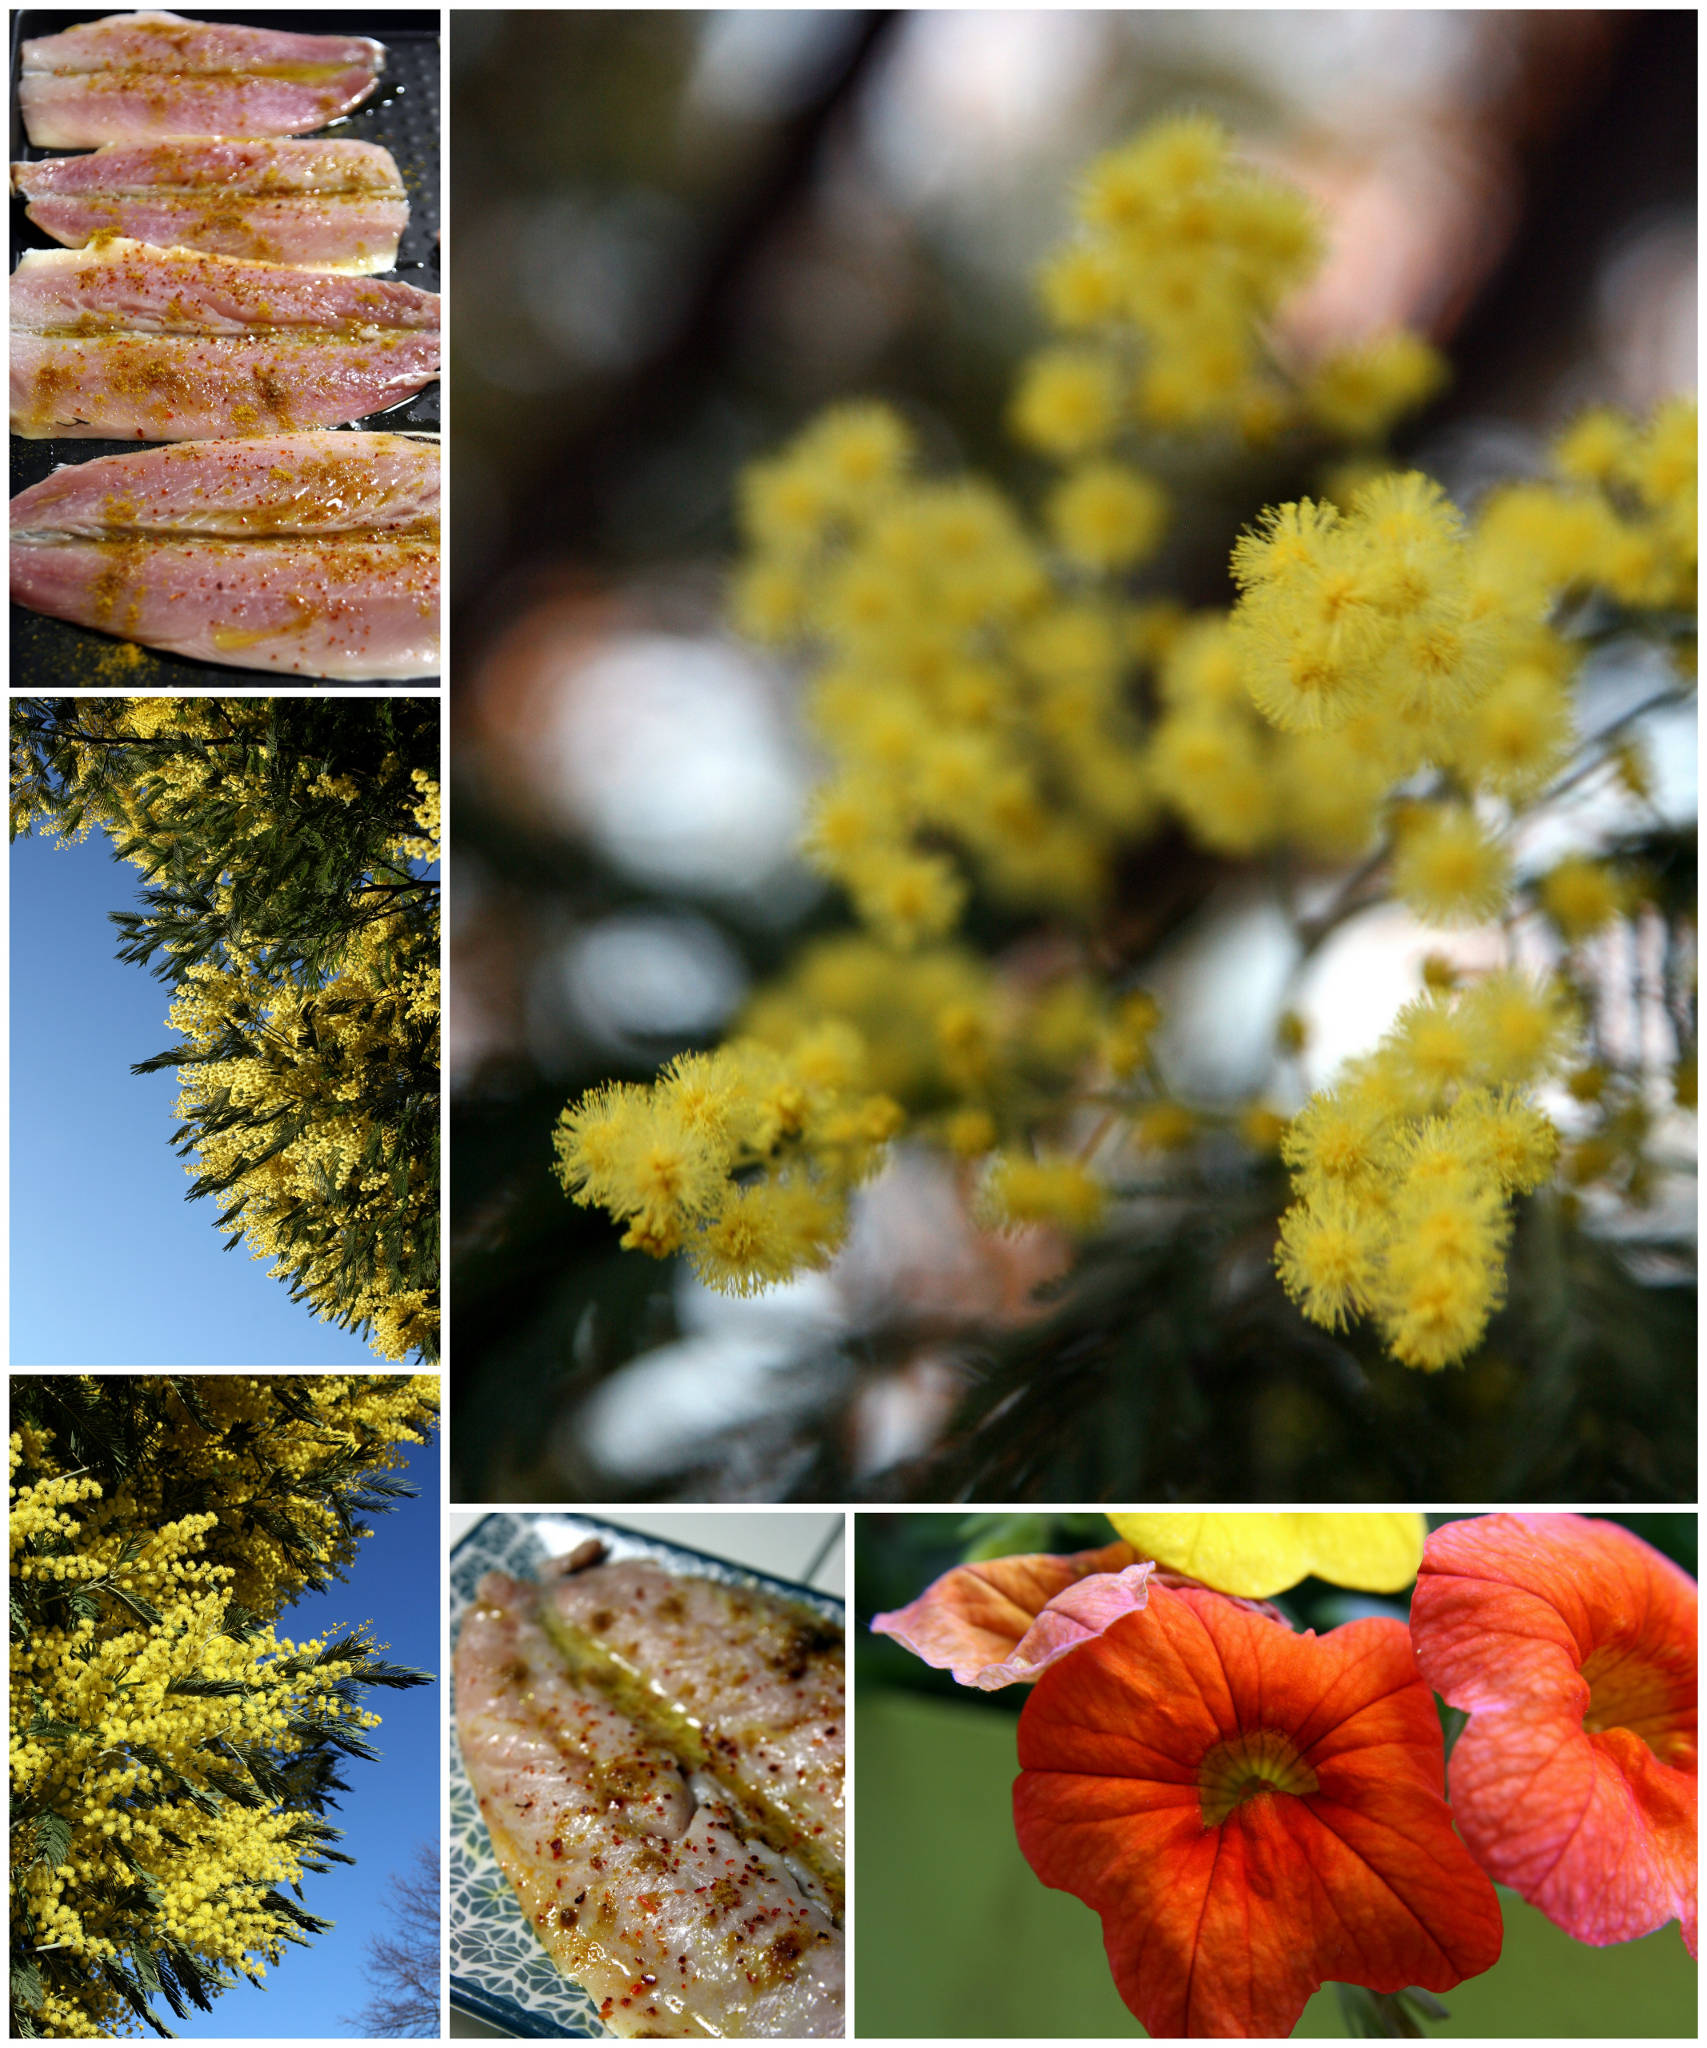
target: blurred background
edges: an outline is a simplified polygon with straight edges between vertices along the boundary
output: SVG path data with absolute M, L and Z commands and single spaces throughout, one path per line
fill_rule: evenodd
M 551 1175 L 551 1124 L 572 1095 L 708 1042 L 805 936 L 847 927 L 847 908 L 792 853 L 814 767 L 790 674 L 724 625 L 735 474 L 832 399 L 866 392 L 900 404 L 930 453 L 1023 488 L 1033 473 L 1000 424 L 1015 361 L 1041 337 L 1029 272 L 1063 227 L 1074 169 L 1148 118 L 1188 106 L 1219 114 L 1249 154 L 1309 188 L 1324 209 L 1332 254 L 1288 324 L 1311 347 L 1410 322 L 1448 349 L 1456 379 L 1399 450 L 1469 501 L 1493 478 L 1537 470 L 1546 436 L 1587 401 L 1641 409 L 1696 381 L 1696 19 L 1690 11 L 490 12 L 452 13 L 455 454 L 451 1082 L 455 1497 L 467 1499 L 1695 1499 L 1694 1115 L 1660 1120 L 1660 1170 L 1640 1205 L 1589 1202 L 1570 1249 L 1580 1313 L 1566 1329 L 1540 1314 L 1520 1232 L 1509 1308 L 1468 1370 L 1428 1380 L 1301 1322 L 1267 1272 L 1279 1172 L 1238 1213 L 1166 1224 L 1088 1321 L 1035 1309 L 1036 1247 L 975 1232 L 948 1169 L 907 1147 L 863 1199 L 851 1244 L 832 1270 L 746 1303 L 708 1293 L 675 1267 L 621 1252 L 607 1217 L 572 1206 Z M 1269 1047 L 1289 968 L 1285 933 L 1248 879 L 1169 838 L 1143 853 L 1130 888 L 1167 921 L 1157 992 L 1193 1025 L 1161 1048 L 1180 1092 L 1233 1100 Z M 1642 1005 L 1659 969 L 1694 960 L 1694 725 L 1674 713 L 1643 721 L 1654 786 L 1646 804 L 1586 785 L 1562 829 L 1572 844 L 1642 843 L 1664 881 L 1662 912 L 1607 938 L 1606 973 L 1628 988 L 1628 1031 L 1666 1030 Z M 1311 1086 L 1379 1033 L 1414 987 L 1425 936 L 1396 910 L 1376 910 L 1321 950 L 1305 987 Z M 1299 478 L 1243 457 L 1188 502 L 1164 563 L 1167 586 L 1191 604 L 1224 603 L 1230 537 Z M 1650 658 L 1627 646 L 1596 658 L 1579 697 L 1584 727 L 1608 723 L 1654 693 Z M 993 953 L 1019 934 L 992 924 L 975 935 Z
M 1076 1898 L 1041 1886 L 1018 1849 L 1011 1820 L 1018 1717 L 1031 1689 L 1023 1684 L 984 1694 L 957 1685 L 869 1627 L 872 1616 L 904 1605 L 967 1556 L 1099 1548 L 1115 1536 L 1105 1517 L 867 1513 L 855 1517 L 856 1845 L 860 1910 L 856 1999 L 861 2037 L 1134 2037 L 1143 2032 L 1113 1989 L 1096 1916 Z M 1427 2030 L 1443 2037 L 1638 2038 L 1694 2034 L 1698 1975 L 1674 1924 L 1635 1942 L 1591 1950 L 1503 1888 L 1504 1952 L 1493 1969 L 1444 1995 L 1451 2019 Z M 1408 1616 L 1408 1596 L 1379 1599 L 1307 1580 L 1275 1601 L 1298 1626 L 1325 1630 L 1367 1615 Z M 1620 1515 L 1617 1519 L 1692 1574 L 1697 1570 L 1698 1522 L 1694 1513 Z M 1294 2035 L 1344 2037 L 1348 2029 L 1335 1992 L 1327 1987 L 1310 2001 Z

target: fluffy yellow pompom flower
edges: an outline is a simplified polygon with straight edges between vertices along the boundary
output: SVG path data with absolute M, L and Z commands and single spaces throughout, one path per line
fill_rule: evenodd
M 1175 712 L 1162 720 L 1155 732 L 1149 759 L 1155 791 L 1188 823 L 1196 837 L 1211 850 L 1238 855 L 1249 854 L 1271 841 L 1277 819 L 1278 793 L 1268 768 L 1263 735 L 1239 712 L 1206 706 Z
M 1371 1593 L 1397 1593 L 1413 1583 L 1420 1565 L 1427 1528 L 1422 1514 L 1411 1512 L 1165 1513 L 1111 1512 L 1109 1518 L 1118 1533 L 1140 1553 L 1222 1592 L 1246 1598 L 1265 1598 L 1285 1591 L 1307 1576 Z
M 1110 252 L 1090 245 L 1071 245 L 1055 253 L 1038 272 L 1038 292 L 1051 323 L 1065 331 L 1080 331 L 1094 328 L 1115 318 L 1124 308 L 1125 280 L 1119 263 Z
M 1189 1108 L 1177 1102 L 1161 1101 L 1147 1105 L 1134 1117 L 1132 1127 L 1134 1140 L 1145 1149 L 1165 1152 L 1183 1150 L 1192 1143 L 1199 1131 L 1199 1120 Z
M 1457 514 L 1435 483 L 1413 472 L 1382 474 L 1355 493 L 1349 513 L 1308 499 L 1271 509 L 1234 547 L 1230 568 L 1241 592 L 1231 620 L 1234 645 L 1252 701 L 1269 721 L 1290 733 L 1342 727 L 1367 704 L 1390 717 L 1426 720 L 1465 710 L 1493 681 L 1497 640 L 1494 617 L 1475 597 L 1470 575 L 1474 560 Z
M 1087 454 L 1105 445 L 1118 423 L 1121 409 L 1120 385 L 1114 368 L 1104 357 L 1081 350 L 1050 349 L 1034 357 L 1027 366 L 1012 404 L 1011 423 L 1019 438 L 1046 454 L 1067 458 Z
M 1424 1101 L 1440 1098 L 1472 1075 L 1477 1046 L 1462 1004 L 1438 994 L 1422 997 L 1404 1007 L 1368 1072 L 1370 1082 L 1385 1074 L 1414 1097 Z
M 1401 416 L 1422 406 L 1444 386 L 1447 374 L 1444 359 L 1422 336 L 1400 330 L 1338 351 L 1318 364 L 1304 386 L 1304 403 L 1308 415 L 1332 432 L 1352 441 L 1381 439 Z
M 730 613 L 740 632 L 766 645 L 783 644 L 797 637 L 808 620 L 809 580 L 797 565 L 762 558 L 745 565 L 731 581 Z
M 1433 1371 L 1461 1359 L 1479 1342 L 1504 1293 L 1504 1256 L 1511 1229 L 1510 1198 L 1532 1192 L 1551 1175 L 1559 1152 L 1558 1132 L 1542 1111 L 1512 1083 L 1540 1078 L 1567 1058 L 1576 1027 L 1570 1003 L 1559 984 L 1535 987 L 1517 973 L 1500 973 L 1459 992 L 1439 991 L 1408 1005 L 1375 1052 L 1349 1064 L 1337 1086 L 1315 1097 L 1289 1128 L 1281 1152 L 1294 1171 L 1296 1200 L 1282 1220 L 1275 1262 L 1283 1284 L 1308 1318 L 1332 1329 L 1360 1313 L 1373 1315 L 1395 1359 Z
M 1230 620 L 1233 644 L 1251 699 L 1267 719 L 1287 732 L 1341 726 L 1372 693 L 1376 679 L 1372 661 L 1384 639 L 1361 549 L 1335 507 L 1306 500 L 1267 510 L 1255 531 L 1242 537 L 1233 550 L 1232 572 L 1242 594 Z
M 902 419 L 889 407 L 865 401 L 834 407 L 817 419 L 799 444 L 799 461 L 820 481 L 833 506 L 851 516 L 866 510 L 900 479 L 912 456 L 912 438 Z
M 1368 1313 L 1386 1228 L 1385 1219 L 1370 1207 L 1325 1189 L 1287 1211 L 1282 1220 L 1275 1265 L 1284 1285 L 1311 1320 L 1329 1329 L 1341 1328 L 1356 1315 Z
M 980 1186 L 975 1214 L 986 1227 L 1011 1227 L 1034 1223 L 1051 1223 L 1077 1234 L 1088 1234 L 1100 1224 L 1106 1205 L 1106 1189 L 1078 1159 L 1063 1156 L 1035 1157 L 1010 1152 L 997 1155 Z
M 1443 926 L 1478 924 L 1496 915 L 1506 900 L 1512 882 L 1509 855 L 1487 833 L 1468 807 L 1445 803 L 1418 808 L 1406 824 L 1396 850 L 1393 873 L 1394 892 L 1426 923 Z
M 1561 474 L 1575 481 L 1604 485 L 1616 482 L 1625 470 L 1636 443 L 1630 420 L 1610 408 L 1602 407 L 1586 411 L 1555 439 L 1552 449 L 1553 462 Z
M 1472 706 L 1457 729 L 1450 760 L 1477 786 L 1516 801 L 1534 795 L 1564 764 L 1572 739 L 1570 701 L 1561 680 L 1541 661 L 1522 661 L 1512 664 L 1477 703 Z
M 1560 1139 L 1557 1129 L 1542 1111 L 1511 1088 L 1468 1090 L 1454 1106 L 1452 1114 L 1470 1153 L 1492 1171 L 1507 1194 L 1529 1194 L 1551 1177 L 1560 1155 Z
M 1603 864 L 1575 854 L 1560 861 L 1541 881 L 1537 890 L 1543 910 L 1567 940 L 1573 944 L 1592 936 L 1624 911 L 1624 893 L 1615 874 Z
M 1131 467 L 1108 461 L 1086 463 L 1072 471 L 1052 490 L 1045 514 L 1058 545 L 1073 563 L 1096 572 L 1131 567 L 1154 552 L 1163 537 L 1168 517 L 1168 500 L 1160 485 Z
M 860 915 L 871 928 L 900 948 L 909 949 L 949 931 L 957 922 L 967 894 L 966 883 L 949 858 L 936 854 L 880 850 L 851 865 L 845 877 Z
M 1580 1026 L 1567 988 L 1555 979 L 1538 986 L 1516 970 L 1489 974 L 1468 993 L 1457 1011 L 1471 1037 L 1472 1057 L 1477 1072 L 1490 1083 L 1531 1083 L 1555 1071 L 1571 1051 Z
M 1381 1136 L 1387 1113 L 1383 1107 L 1350 1089 L 1317 1094 L 1291 1121 L 1281 1144 L 1282 1159 L 1299 1175 L 1301 1187 L 1316 1202 L 1328 1191 L 1365 1193 L 1374 1187 L 1382 1169 Z
M 715 1218 L 691 1239 L 689 1250 L 694 1269 L 702 1281 L 720 1292 L 749 1297 L 804 1271 L 821 1269 L 830 1262 L 845 1230 L 845 1206 L 820 1188 L 789 1176 L 734 1188 Z

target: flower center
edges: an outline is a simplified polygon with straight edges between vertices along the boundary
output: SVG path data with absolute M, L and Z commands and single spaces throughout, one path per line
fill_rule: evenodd
M 1219 1826 L 1233 1811 L 1259 1795 L 1276 1792 L 1305 1797 L 1318 1791 L 1318 1778 L 1301 1756 L 1292 1738 L 1272 1730 L 1246 1732 L 1208 1750 L 1199 1768 L 1199 1792 L 1205 1827 Z
M 1662 1762 L 1685 1769 L 1694 1766 L 1696 1745 L 1693 1732 L 1684 1721 L 1692 1687 L 1682 1688 L 1671 1674 L 1628 1649 L 1610 1645 L 1593 1651 L 1580 1669 L 1590 1686 L 1590 1698 L 1582 1725 L 1590 1735 L 1620 1728 L 1637 1736 Z

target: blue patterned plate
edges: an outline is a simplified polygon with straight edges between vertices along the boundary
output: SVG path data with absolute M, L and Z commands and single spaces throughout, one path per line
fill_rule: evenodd
M 450 1750 L 450 1986 L 452 2005 L 515 2036 L 531 2038 L 610 2038 L 590 1997 L 559 1970 L 525 1917 L 512 1886 L 498 1864 L 460 1755 L 453 1722 Z M 645 1558 L 684 1574 L 779 1592 L 812 1608 L 838 1627 L 844 1626 L 844 1603 L 813 1589 L 738 1567 L 693 1550 L 623 1530 L 581 1514 L 487 1514 L 454 1548 L 450 1561 L 450 1623 L 453 1648 L 480 1578 L 493 1569 L 528 1578 L 549 1558 L 568 1553 L 590 1536 L 604 1540 L 613 1559 Z

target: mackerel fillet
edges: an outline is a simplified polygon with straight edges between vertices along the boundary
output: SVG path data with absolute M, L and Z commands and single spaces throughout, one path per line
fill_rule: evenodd
M 29 219 L 65 247 L 82 247 L 98 235 L 115 235 L 152 244 L 272 263 L 370 274 L 393 268 L 410 210 L 400 174 L 391 153 L 376 145 L 349 140 L 242 140 L 214 137 L 142 144 L 110 144 L 85 154 L 11 165 L 12 189 L 26 198 Z
M 326 432 L 178 444 L 64 467 L 12 500 L 11 589 L 13 600 L 40 612 L 188 658 L 277 673 L 348 681 L 401 680 L 435 675 L 439 667 L 439 466 L 437 441 L 402 435 Z
M 11 427 L 21 437 L 172 440 L 311 429 L 348 423 L 411 398 L 439 373 L 438 296 L 401 282 L 327 274 L 112 239 L 85 250 L 31 251 L 11 278 Z
M 30 142 L 39 147 L 67 149 L 177 137 L 266 137 L 304 134 L 350 112 L 374 92 L 384 61 L 384 46 L 366 38 L 296 34 L 226 23 L 198 22 L 161 11 L 111 16 L 23 44 L 18 104 Z

